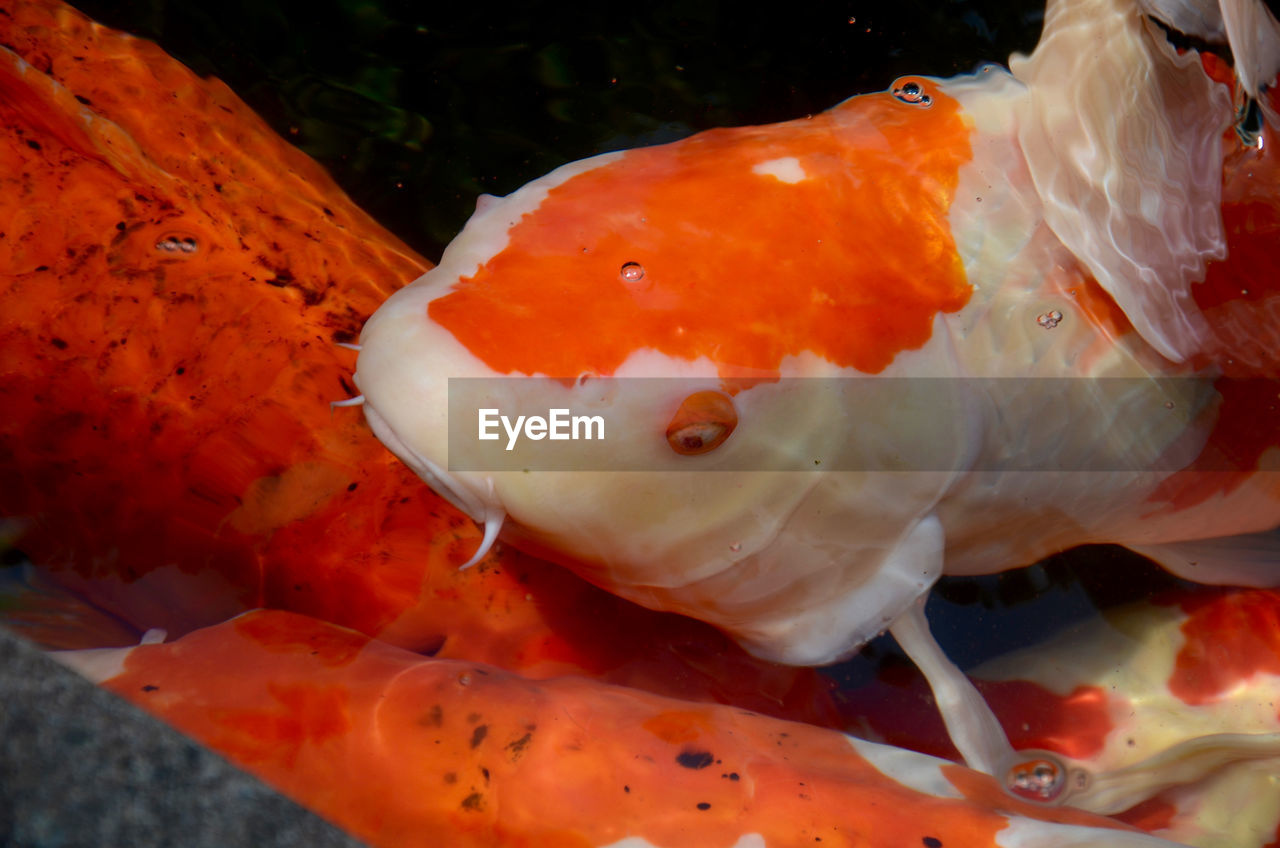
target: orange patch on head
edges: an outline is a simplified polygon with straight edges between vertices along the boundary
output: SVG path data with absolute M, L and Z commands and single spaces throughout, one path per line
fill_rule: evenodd
M 946 220 L 960 166 L 970 158 L 969 130 L 956 102 L 925 83 L 932 105 L 904 103 L 888 93 L 856 97 L 815 118 L 770 126 L 710 131 L 670 145 L 630 151 L 618 160 L 572 177 L 550 191 L 540 207 L 510 228 L 507 247 L 429 306 L 429 317 L 448 329 L 472 352 L 497 372 L 572 377 L 584 372 L 611 375 L 634 351 L 651 349 L 686 361 L 708 356 L 723 375 L 776 374 L 784 357 L 810 351 L 839 365 L 877 374 L 899 353 L 927 343 L 935 314 L 961 309 L 971 293 Z

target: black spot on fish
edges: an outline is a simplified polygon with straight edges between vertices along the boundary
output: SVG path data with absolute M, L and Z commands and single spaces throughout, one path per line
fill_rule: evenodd
M 487 725 L 482 724 L 476 727 L 473 732 L 470 742 L 470 747 L 474 749 L 478 747 L 487 735 L 488 730 Z
M 418 721 L 419 724 L 426 726 L 441 727 L 443 719 L 441 706 L 437 704 L 432 706 Z
M 685 750 L 676 756 L 676 760 L 678 764 L 684 767 L 692 769 L 702 769 L 712 764 L 714 757 L 710 752 L 694 750 Z
M 145 692 L 150 692 L 157 691 L 160 687 L 153 685 L 149 684 L 141 687 L 141 690 Z
M 532 732 L 526 732 L 524 735 L 507 744 L 505 748 L 512 760 L 518 759 L 524 752 L 532 737 Z
M 925 848 L 942 848 L 943 844 L 941 840 L 931 836 L 927 836 L 922 838 L 922 843 Z
M 711 807 L 710 803 L 706 802 L 700 802 L 696 805 L 699 810 L 707 810 Z

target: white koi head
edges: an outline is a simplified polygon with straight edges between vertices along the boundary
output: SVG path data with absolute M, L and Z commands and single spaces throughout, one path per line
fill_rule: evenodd
M 487 199 L 432 271 L 388 300 L 363 330 L 357 376 L 370 422 L 383 441 L 443 495 L 490 529 L 505 517 L 504 539 L 567 564 L 594 582 L 648 606 L 690 614 L 724 627 L 761 656 L 805 664 L 834 660 L 885 627 L 941 573 L 941 534 L 922 524 L 967 450 L 969 424 L 957 401 L 922 383 L 912 389 L 873 379 L 904 374 L 950 376 L 955 366 L 939 316 L 962 308 L 971 293 L 946 218 L 959 167 L 970 155 L 968 126 L 958 105 L 933 83 L 920 79 L 889 93 L 859 97 L 813 119 L 766 127 L 711 131 L 671 145 L 606 155 L 565 166 L 501 200 Z M 603 438 L 554 443 L 555 410 L 566 431 L 599 415 Z M 491 441 L 478 442 L 487 410 Z

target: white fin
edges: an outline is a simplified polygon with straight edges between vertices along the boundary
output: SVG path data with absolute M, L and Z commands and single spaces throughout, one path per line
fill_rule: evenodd
M 1212 44 L 1224 44 L 1227 40 L 1227 34 L 1218 0 L 1139 0 L 1139 4 L 1144 11 L 1178 32 L 1201 39 Z
M 1280 733 L 1244 734 L 1223 733 L 1206 735 L 1186 740 L 1133 765 L 1092 776 L 1088 787 L 1070 795 L 1070 805 L 1099 814 L 1112 815 L 1125 811 L 1171 787 L 1194 783 L 1227 765 L 1250 759 L 1268 759 L 1280 757 Z
M 161 644 L 167 639 L 167 632 L 160 628 L 151 628 L 144 633 L 135 647 L 98 648 L 47 652 L 50 657 L 95 683 L 101 683 L 123 673 L 126 658 L 136 647 Z
M 1133 550 L 1155 561 L 1175 575 L 1202 584 L 1266 588 L 1280 587 L 1280 531 L 1269 532 L 1155 545 L 1126 545 Z
M 1236 74 L 1243 92 L 1259 104 L 1268 123 L 1273 127 L 1280 128 L 1272 99 L 1266 96 L 1268 89 L 1274 86 L 1280 69 L 1280 26 L 1261 0 L 1221 0 L 1221 9 L 1227 35 L 1233 55 Z
M 359 352 L 362 350 L 362 345 L 358 344 L 343 342 L 334 342 L 335 346 Z
M 931 633 L 924 613 L 924 597 L 918 600 L 892 624 L 889 631 L 908 656 L 919 668 L 928 682 L 951 739 L 969 767 L 991 775 L 1001 775 L 1009 762 L 1017 757 L 1001 726 L 983 697 L 964 673 L 948 659 Z
M 161 628 L 149 628 L 142 636 L 139 642 L 140 645 L 146 645 L 163 644 L 167 638 L 167 631 Z
M 1179 55 L 1159 28 L 1130 0 L 1049 0 L 1042 39 L 1031 57 L 1012 56 L 1009 68 L 1029 91 L 1018 112 L 1018 139 L 1052 231 L 1115 300 L 1145 341 L 1167 358 L 1179 362 L 1204 347 L 1212 336 L 1191 294 L 1191 286 L 1204 278 L 1206 262 L 1226 255 L 1220 211 L 1222 132 L 1232 124 L 1232 110 L 1227 93 L 1205 74 L 1194 51 Z

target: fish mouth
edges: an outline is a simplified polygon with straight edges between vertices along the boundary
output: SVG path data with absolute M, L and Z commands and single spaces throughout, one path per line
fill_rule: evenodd
M 384 445 L 438 494 L 477 524 L 490 524 L 495 511 L 507 515 L 493 490 L 493 480 L 489 478 L 489 497 L 481 497 L 452 478 L 447 471 L 416 451 L 405 442 L 370 403 L 367 399 L 364 406 L 365 417 L 375 435 Z

